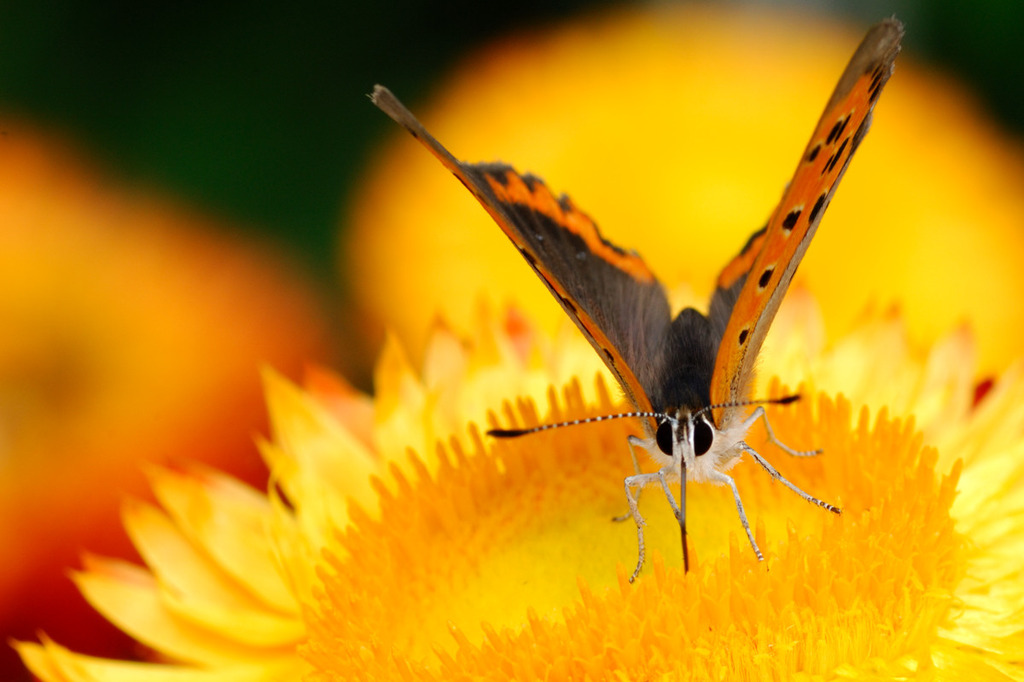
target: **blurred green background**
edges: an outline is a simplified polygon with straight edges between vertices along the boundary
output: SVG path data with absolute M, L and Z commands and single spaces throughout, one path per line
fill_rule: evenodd
M 346 193 L 376 145 L 394 126 L 364 98 L 374 83 L 384 82 L 410 102 L 428 93 L 433 82 L 468 51 L 497 36 L 608 7 L 613 4 L 562 0 L 528 0 L 490 5 L 465 0 L 443 3 L 412 2 L 254 3 L 235 0 L 194 4 L 121 2 L 5 3 L 0 7 L 0 115 L 12 115 L 58 130 L 75 140 L 113 172 L 151 186 L 213 214 L 236 221 L 287 246 L 318 283 L 338 322 L 340 274 L 334 271 L 336 241 Z M 849 1 L 769 3 L 801 11 L 831 14 L 866 25 L 894 13 L 907 24 L 906 48 L 915 58 L 932 62 L 968 83 L 998 120 L 1019 135 L 1024 129 L 1024 52 L 1019 35 L 1024 26 L 1024 1 L 986 0 L 970 3 L 954 0 Z

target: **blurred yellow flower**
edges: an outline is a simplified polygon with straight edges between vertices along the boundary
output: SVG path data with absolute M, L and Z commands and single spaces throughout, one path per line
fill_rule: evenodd
M 956 332 L 922 355 L 891 340 L 905 332 L 898 316 L 872 316 L 833 350 L 821 350 L 822 318 L 810 296 L 799 291 L 785 304 L 764 353 L 767 368 L 784 368 L 786 383 L 877 367 L 880 357 L 894 372 L 865 371 L 846 398 L 817 393 L 771 414 L 777 431 L 788 443 L 822 446 L 827 454 L 810 461 L 773 457 L 792 481 L 844 505 L 840 518 L 809 507 L 747 461 L 733 470 L 768 560 L 760 565 L 748 549 L 727 490 L 704 485 L 689 488 L 696 565 L 682 573 L 675 520 L 659 495 L 644 497 L 653 559 L 634 586 L 626 578 L 636 556 L 634 528 L 609 520 L 623 509 L 622 478 L 632 471 L 624 441 L 632 426 L 620 420 L 489 445 L 466 420 L 500 404 L 494 396 L 526 397 L 502 408 L 501 422 L 536 423 L 536 400 L 547 399 L 546 420 L 617 411 L 604 375 L 585 373 L 558 391 L 544 387 L 577 361 L 585 368 L 595 354 L 578 335 L 554 342 L 518 315 L 477 315 L 477 331 L 466 341 L 435 325 L 421 371 L 414 370 L 396 342 L 389 342 L 377 367 L 378 396 L 372 400 L 324 372 L 315 374 L 306 393 L 270 372 L 265 381 L 275 438 L 260 445 L 276 481 L 266 497 L 209 470 L 151 472 L 160 507 L 130 502 L 124 520 L 149 569 L 94 558 L 75 580 L 92 604 L 152 651 L 153 665 L 84 657 L 50 640 L 16 645 L 31 670 L 46 682 L 205 679 L 623 679 L 776 679 L 853 677 L 961 679 L 966 672 L 1020 678 L 1024 624 L 1024 456 L 1024 378 L 1018 365 L 1001 377 L 980 405 L 972 403 L 972 341 Z M 890 393 L 901 398 L 889 411 L 859 406 Z M 757 388 L 762 396 L 784 390 L 775 379 Z
M 566 191 L 614 243 L 637 250 L 665 282 L 692 282 L 704 299 L 721 268 L 771 213 L 862 30 L 795 15 L 731 7 L 653 5 L 514 36 L 474 54 L 421 106 L 405 99 L 431 132 L 459 158 L 469 161 L 503 161 L 541 176 L 555 192 Z M 847 331 L 868 304 L 903 306 L 911 338 L 926 343 L 965 319 L 977 333 L 982 371 L 994 372 L 1018 354 L 1024 307 L 1006 304 L 1024 293 L 1024 158 L 955 84 L 924 71 L 904 52 L 877 108 L 874 126 L 856 156 L 796 277 L 819 296 L 833 341 Z M 472 196 L 396 125 L 393 141 L 353 196 L 340 263 L 364 317 L 419 343 L 437 310 L 458 327 L 464 324 L 480 296 L 496 301 L 519 300 L 548 328 L 564 314 Z
M 6 636 L 30 637 L 41 627 L 73 644 L 109 654 L 126 652 L 130 644 L 91 610 L 70 585 L 66 573 L 84 548 L 134 558 L 135 554 L 118 523 L 118 508 L 126 493 L 142 494 L 146 487 L 140 464 L 147 461 L 207 461 L 254 482 L 266 480 L 266 470 L 251 457 L 251 433 L 265 424 L 257 365 L 270 361 L 287 373 L 297 373 L 305 361 L 326 355 L 323 318 L 306 283 L 268 250 L 222 235 L 228 227 L 110 181 L 63 143 L 20 125 L 5 122 L 0 140 L 0 541 L 5 559 L 0 564 L 0 631 Z M 0 679 L 13 678 L 17 657 L 8 647 L 0 652 Z

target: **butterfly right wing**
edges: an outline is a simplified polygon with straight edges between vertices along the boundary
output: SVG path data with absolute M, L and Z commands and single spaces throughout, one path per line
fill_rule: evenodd
M 670 309 L 663 287 L 637 253 L 621 249 L 603 238 L 591 218 L 577 209 L 566 195 L 556 198 L 539 178 L 520 174 L 505 164 L 469 164 L 458 160 L 430 134 L 388 89 L 378 85 L 371 96 L 371 101 L 412 134 L 469 189 L 506 234 L 601 357 L 638 411 L 652 411 L 650 397 L 659 379 L 650 358 L 655 357 L 671 323 Z M 645 419 L 645 428 L 653 428 Z
M 872 26 L 849 62 L 824 110 L 792 180 L 765 228 L 753 234 L 741 252 L 722 270 L 712 302 L 713 323 L 720 324 L 728 318 L 718 350 L 711 389 L 712 405 L 746 400 L 752 381 L 756 357 L 782 299 L 853 154 L 870 126 L 872 110 L 881 91 L 891 74 L 903 34 L 903 25 L 893 18 Z M 716 299 L 727 301 L 716 309 Z

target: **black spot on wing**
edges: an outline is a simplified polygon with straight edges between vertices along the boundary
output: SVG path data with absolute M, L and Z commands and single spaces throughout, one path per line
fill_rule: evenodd
M 818 198 L 813 206 L 809 215 L 809 221 L 812 225 L 817 220 L 818 216 L 824 207 L 827 196 L 827 192 L 823 192 Z
M 812 162 L 816 159 L 820 152 L 822 148 L 822 143 L 819 142 L 814 145 L 810 151 L 807 157 L 808 162 Z
M 881 68 L 876 70 L 872 76 L 872 80 L 869 89 L 869 103 L 874 104 L 880 94 L 882 85 L 885 81 L 885 68 Z
M 831 145 L 838 137 L 840 133 L 842 127 L 845 122 L 844 119 L 840 119 L 834 124 L 826 138 L 825 143 L 827 145 Z
M 851 144 L 850 155 L 852 156 L 859 146 L 861 142 L 866 135 L 870 127 L 872 116 L 870 112 L 860 124 L 853 135 Z
M 499 184 L 504 187 L 507 187 L 509 183 L 508 173 L 504 172 L 494 172 L 490 173 L 487 173 L 487 175 L 495 180 Z
M 787 214 L 782 223 L 783 230 L 790 231 L 795 227 L 802 212 L 802 208 L 795 208 Z
M 838 163 L 850 140 L 848 136 L 843 142 L 830 158 L 823 171 L 831 173 Z
M 852 136 L 847 136 L 843 141 L 840 146 L 840 147 L 836 153 L 837 157 L 841 156 L 852 138 Z
M 749 330 L 745 328 L 740 331 L 739 336 L 739 344 L 742 345 L 746 342 L 749 334 Z
M 774 266 L 765 269 L 762 273 L 758 281 L 758 286 L 762 289 L 766 287 L 770 281 L 772 275 L 774 271 Z
M 842 137 L 842 136 L 845 131 L 848 124 L 852 117 L 849 113 L 841 119 L 841 125 L 835 139 L 837 140 Z
M 835 165 L 836 161 L 836 156 L 837 155 L 833 154 L 828 157 L 820 172 L 820 176 L 824 176 L 830 172 Z

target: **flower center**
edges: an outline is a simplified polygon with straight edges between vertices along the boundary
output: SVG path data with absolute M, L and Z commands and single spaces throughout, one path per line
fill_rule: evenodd
M 824 456 L 795 459 L 767 445 L 758 426 L 747 440 L 796 485 L 843 508 L 839 517 L 809 505 L 748 460 L 731 470 L 767 561 L 759 565 L 743 535 L 730 490 L 705 484 L 689 484 L 687 508 L 693 566 L 689 574 L 682 573 L 678 527 L 660 488 L 647 489 L 642 497 L 649 562 L 634 586 L 625 581 L 637 556 L 633 521 L 614 523 L 611 518 L 626 511 L 622 480 L 632 470 L 625 438 L 636 426 L 622 421 L 567 428 L 494 444 L 474 437 L 470 453 L 455 443 L 432 478 L 415 460 L 411 469 L 392 469 L 393 483 L 381 484 L 380 513 L 376 518 L 358 510 L 326 554 L 322 591 L 312 612 L 307 658 L 317 667 L 340 678 L 351 672 L 390 674 L 407 666 L 444 679 L 446 669 L 510 672 L 528 677 L 542 650 L 545 667 L 560 662 L 571 675 L 603 677 L 618 669 L 631 678 L 684 668 L 716 676 L 757 664 L 760 676 L 801 670 L 823 673 L 878 657 L 918 665 L 951 604 L 951 593 L 965 570 L 960 541 L 949 513 L 959 469 L 941 479 L 935 475 L 935 451 L 923 448 L 912 427 L 881 415 L 872 426 L 865 412 L 853 428 L 848 404 L 823 398 L 769 411 L 779 439 L 797 448 L 823 447 Z M 552 419 L 585 416 L 578 389 L 569 389 L 565 408 Z M 615 408 L 606 400 L 597 410 L 608 413 Z

